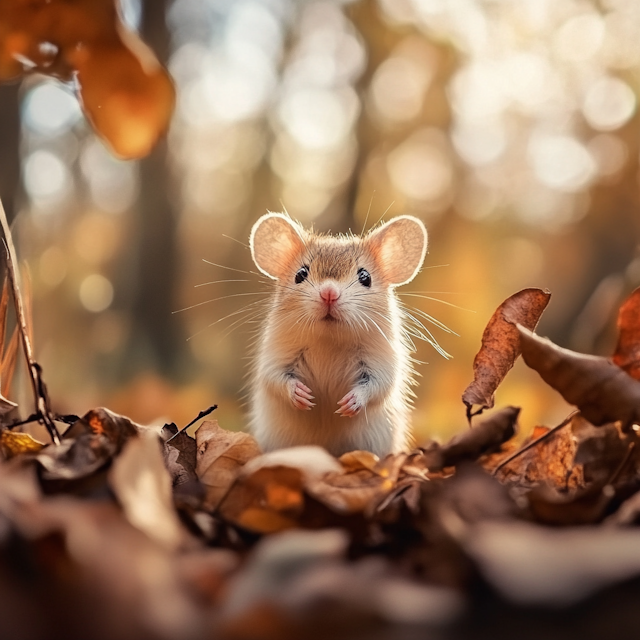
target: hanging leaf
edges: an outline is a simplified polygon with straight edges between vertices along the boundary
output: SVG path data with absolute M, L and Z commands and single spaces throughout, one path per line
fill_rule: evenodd
M 481 411 L 494 407 L 494 395 L 497 388 L 520 354 L 520 339 L 513 323 L 518 323 L 530 329 L 534 329 L 549 301 L 551 294 L 540 289 L 531 288 L 522 290 L 508 298 L 497 308 L 484 331 L 480 350 L 475 357 L 473 367 L 474 379 L 464 391 L 462 399 L 467 408 L 467 414 L 470 418 L 473 406 L 479 406 Z
M 123 158 L 137 158 L 147 155 L 168 126 L 175 104 L 175 90 L 168 74 L 147 46 L 121 22 L 116 0 L 70 0 L 44 1 L 3 0 L 0 4 L 0 81 L 19 77 L 26 73 L 38 72 L 76 83 L 82 107 L 90 123 L 116 154 Z

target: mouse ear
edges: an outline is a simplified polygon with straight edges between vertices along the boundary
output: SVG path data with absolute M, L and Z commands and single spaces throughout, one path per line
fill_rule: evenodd
M 425 257 L 427 246 L 427 232 L 423 223 L 417 218 L 410 216 L 399 216 L 370 232 L 367 239 L 383 270 L 385 277 L 392 286 L 399 286 L 410 282 L 415 276 L 421 267 Z
M 250 248 L 254 262 L 260 271 L 271 278 L 278 279 L 284 275 L 293 256 L 304 248 L 303 232 L 302 227 L 284 214 L 276 213 L 268 213 L 260 218 L 253 226 L 250 236 Z

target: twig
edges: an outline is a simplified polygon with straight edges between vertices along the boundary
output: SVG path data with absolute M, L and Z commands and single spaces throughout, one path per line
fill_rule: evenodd
M 196 418 L 195 418 L 170 438 L 164 442 L 165 444 L 169 442 L 185 431 L 191 426 L 199 420 L 211 414 L 214 410 L 218 408 L 218 406 L 216 403 L 207 409 L 200 412 Z
M 60 435 L 53 421 L 49 400 L 40 365 L 34 360 L 31 342 L 28 333 L 23 304 L 18 283 L 18 275 L 16 271 L 17 257 L 10 229 L 4 208 L 0 199 L 0 222 L 4 235 L 3 241 L 7 258 L 7 265 L 9 277 L 12 288 L 17 320 L 20 331 L 24 353 L 27 361 L 29 374 L 36 405 L 36 411 L 40 414 L 42 422 L 46 428 L 54 444 L 60 444 Z
M 574 416 L 580 412 L 576 410 L 573 412 L 559 424 L 552 428 L 547 432 L 535 440 L 529 443 L 499 463 L 493 471 L 492 474 L 494 477 L 501 468 L 527 451 L 544 441 L 571 422 Z
M 618 478 L 624 468 L 628 462 L 634 449 L 636 444 L 635 442 L 631 442 L 623 458 L 618 466 L 608 481 L 606 485 L 612 485 Z

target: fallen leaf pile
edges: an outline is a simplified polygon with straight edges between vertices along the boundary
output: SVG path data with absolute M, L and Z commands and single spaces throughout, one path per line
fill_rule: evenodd
M 474 366 L 474 380 L 463 395 L 471 423 L 450 441 L 379 459 L 367 451 L 353 451 L 337 459 L 318 447 L 299 447 L 262 454 L 250 434 L 225 431 L 215 419 L 202 421 L 193 438 L 172 424 L 156 431 L 100 408 L 78 418 L 69 417 L 59 445 L 40 443 L 6 423 L 0 439 L 0 638 L 203 639 L 341 638 L 632 637 L 640 631 L 636 610 L 640 587 L 640 452 L 638 441 L 640 331 L 640 289 L 620 309 L 618 346 L 612 360 L 565 351 L 532 333 L 550 295 L 532 288 L 514 295 L 499 307 L 486 328 Z M 493 405 L 494 392 L 519 355 L 577 409 L 560 426 L 536 428 L 520 447 L 513 443 L 520 408 L 503 406 L 486 417 L 478 415 Z
M 175 104 L 175 91 L 168 74 L 148 47 L 122 23 L 115 0 L 1 0 L 0 5 L 0 81 L 18 78 L 26 73 L 38 72 L 74 83 L 85 114 L 99 135 L 104 138 L 114 152 L 124 158 L 139 158 L 148 154 L 160 135 L 166 131 Z

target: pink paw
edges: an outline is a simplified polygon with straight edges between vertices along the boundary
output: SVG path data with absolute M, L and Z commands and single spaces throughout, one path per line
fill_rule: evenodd
M 357 390 L 352 390 L 343 397 L 338 403 L 341 407 L 335 412 L 343 417 L 352 417 L 358 414 L 364 406 L 364 401 L 363 399 Z
M 316 405 L 311 401 L 315 398 L 311 394 L 311 389 L 298 380 L 291 380 L 289 387 L 291 400 L 294 407 L 300 410 L 309 410 Z

